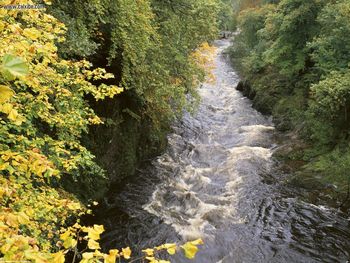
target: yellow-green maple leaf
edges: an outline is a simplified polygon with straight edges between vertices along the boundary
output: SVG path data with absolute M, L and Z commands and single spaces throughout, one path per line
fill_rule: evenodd
M 14 91 L 10 88 L 9 87 L 4 85 L 0 85 L 0 103 L 4 103 L 8 101 L 14 94 Z

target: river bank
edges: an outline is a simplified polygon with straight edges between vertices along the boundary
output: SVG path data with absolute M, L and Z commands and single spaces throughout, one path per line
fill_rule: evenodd
M 348 257 L 350 234 L 348 217 L 340 211 L 308 202 L 299 191 L 285 183 L 290 177 L 288 172 L 280 169 L 280 164 L 272 157 L 279 145 L 273 122 L 252 108 L 252 103 L 235 89 L 239 79 L 222 52 L 230 45 L 229 41 L 217 41 L 218 51 L 214 73 L 217 81 L 213 84 L 206 83 L 199 91 L 202 99 L 198 112 L 194 115 L 185 114 L 182 120 L 174 124 L 173 131 L 168 137 L 168 147 L 166 152 L 138 171 L 137 175 L 121 189 L 110 189 L 109 195 L 96 212 L 95 222 L 105 224 L 106 232 L 101 238 L 104 249 L 133 244 L 135 251 L 166 242 L 180 242 L 195 238 L 202 237 L 205 243 L 194 262 L 299 262 L 345 262 Z M 181 256 L 171 258 L 171 262 L 190 262 Z
M 252 106 L 260 112 L 266 115 L 271 115 L 278 131 L 276 137 L 279 147 L 274 151 L 273 156 L 279 161 L 281 165 L 280 169 L 290 175 L 287 182 L 291 185 L 302 190 L 309 202 L 320 205 L 330 206 L 334 208 L 339 208 L 344 212 L 348 213 L 350 206 L 349 194 L 346 187 L 340 188 L 335 184 L 340 184 L 336 179 L 334 183 L 329 179 L 325 179 L 323 175 L 316 169 L 317 161 L 320 156 L 316 156 L 316 158 L 311 158 L 307 156 L 316 147 L 302 137 L 302 125 L 296 126 L 291 125 L 291 120 L 284 115 L 274 111 L 273 107 L 274 103 L 268 103 L 271 98 L 271 94 L 267 94 L 257 93 L 250 81 L 246 79 L 239 82 L 235 88 L 252 101 Z M 237 62 L 233 60 L 233 65 Z

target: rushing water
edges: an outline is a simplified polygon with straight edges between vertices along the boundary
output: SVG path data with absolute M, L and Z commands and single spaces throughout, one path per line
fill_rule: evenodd
M 181 242 L 201 237 L 205 242 L 195 260 L 190 261 L 179 255 L 172 258 L 172 262 L 222 263 L 245 262 L 348 262 L 350 253 L 350 228 L 349 217 L 336 210 L 301 201 L 299 197 L 280 183 L 285 178 L 276 168 L 272 155 L 275 148 L 273 123 L 252 108 L 249 100 L 241 95 L 235 88 L 239 80 L 237 75 L 226 60 L 222 52 L 229 45 L 229 41 L 217 41 L 218 53 L 215 60 L 216 68 L 214 72 L 217 82 L 203 85 L 199 90 L 202 100 L 199 110 L 194 116 L 186 114 L 180 123 L 175 124 L 174 131 L 168 138 L 169 145 L 166 153 L 154 160 L 150 166 L 140 172 L 134 180 L 128 183 L 120 193 L 111 195 L 107 202 L 108 209 L 103 207 L 99 213 L 107 231 L 102 240 L 106 248 L 118 247 L 131 243 L 138 249 L 158 245 L 165 242 Z

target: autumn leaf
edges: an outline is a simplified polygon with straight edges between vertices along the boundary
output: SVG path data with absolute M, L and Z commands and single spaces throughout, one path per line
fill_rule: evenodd
M 32 28 L 27 28 L 23 30 L 23 35 L 32 40 L 37 40 L 41 35 L 40 31 L 36 30 L 38 29 Z
M 154 249 L 145 249 L 141 251 L 143 252 L 148 256 L 153 256 L 154 254 Z
M 12 104 L 8 103 L 4 103 L 6 104 L 0 105 L 0 111 L 6 114 L 9 114 L 13 108 Z
M 66 206 L 70 209 L 73 210 L 77 210 L 81 209 L 81 205 L 79 203 L 75 202 L 71 202 Z
M 17 121 L 16 120 L 18 116 L 18 111 L 15 109 L 13 109 L 9 112 L 8 117 L 9 119 L 13 121 Z
M 193 259 L 198 251 L 198 248 L 192 244 L 190 243 L 186 243 L 185 245 L 181 246 L 184 250 L 185 254 L 186 257 L 190 259 Z
M 198 240 L 190 241 L 190 243 L 196 246 L 201 245 L 205 244 L 204 243 L 202 239 L 196 239 Z
M 28 224 L 30 221 L 29 217 L 23 212 L 19 212 L 17 216 L 19 224 Z
M 94 253 L 92 252 L 86 252 L 82 254 L 83 259 L 79 262 L 82 263 L 88 263 L 90 259 L 92 259 L 94 257 Z
M 93 250 L 98 249 L 100 249 L 100 247 L 99 243 L 92 239 L 89 239 L 88 244 L 88 248 Z
M 109 251 L 110 256 L 111 255 L 113 255 L 117 256 L 119 252 L 119 250 L 117 249 L 113 249 Z
M 115 263 L 116 261 L 116 256 L 114 255 L 115 256 L 111 255 L 107 255 L 106 257 L 105 255 L 104 262 L 105 263 Z
M 63 263 L 65 262 L 65 258 L 63 252 L 61 251 L 58 252 L 52 255 L 53 257 L 51 262 L 54 263 Z
M 61 233 L 60 238 L 63 242 L 64 241 L 73 233 L 69 230 L 65 231 L 62 235 Z
M 77 245 L 77 241 L 71 237 L 69 237 L 64 241 L 63 246 L 66 248 L 72 248 L 76 246 Z
M 104 261 L 106 263 L 114 263 L 116 262 L 116 258 L 119 257 L 119 253 L 118 255 L 119 251 L 117 249 L 113 249 L 109 251 L 109 255 L 105 256 Z
M 97 240 L 100 239 L 100 234 L 104 232 L 104 228 L 103 225 L 94 225 L 93 228 L 89 227 L 90 228 L 85 228 L 85 230 L 84 231 L 88 233 L 88 238 L 93 240 Z
M 174 255 L 176 252 L 176 244 L 174 243 L 172 244 L 164 244 L 163 246 L 166 250 L 167 248 L 167 252 L 171 255 Z
M 155 257 L 151 256 L 147 257 L 144 258 L 146 259 L 150 262 L 148 263 L 158 263 L 158 260 L 155 259 Z
M 129 247 L 125 248 L 123 248 L 122 251 L 121 255 L 126 259 L 130 259 L 131 253 L 132 253 Z
M 84 259 L 92 259 L 94 255 L 94 253 L 90 252 L 85 252 L 87 253 L 83 253 L 82 255 Z
M 5 223 L 10 226 L 13 227 L 18 227 L 19 222 L 18 221 L 18 217 L 13 214 L 8 214 L 5 218 Z
M 14 91 L 10 88 L 4 85 L 0 85 L 0 103 L 4 103 L 10 99 L 14 94 Z

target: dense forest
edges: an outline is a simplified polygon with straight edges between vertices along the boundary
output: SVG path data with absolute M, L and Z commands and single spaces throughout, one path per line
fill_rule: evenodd
M 268 1 L 246 0 L 96 0 L 80 1 L 46 0 L 40 1 L 0 0 L 0 174 L 0 261 L 57 262 L 113 262 L 133 259 L 134 254 L 142 255 L 138 260 L 144 262 L 170 262 L 158 258 L 159 254 L 173 255 L 180 252 L 190 259 L 194 258 L 203 241 L 199 239 L 182 244 L 167 243 L 135 253 L 128 247 L 104 251 L 99 244 L 100 235 L 105 231 L 103 225 L 84 226 L 80 219 L 91 213 L 112 185 L 121 185 L 134 174 L 139 166 L 163 152 L 167 145 L 166 135 L 170 132 L 172 121 L 181 118 L 184 112 L 195 112 L 200 102 L 198 88 L 210 75 L 209 62 L 212 42 L 219 37 L 219 31 L 237 31 L 228 53 L 242 80 L 237 88 L 253 101 L 254 107 L 264 114 L 272 115 L 278 130 L 295 138 L 290 150 L 279 154 L 282 159 L 300 161 L 296 175 L 302 178 L 312 178 L 316 183 L 331 184 L 339 200 L 348 200 L 350 179 L 348 173 L 350 166 L 349 133 L 350 97 L 350 4 L 348 0 L 272 0 Z
M 130 252 L 128 248 L 121 251 L 113 250 L 103 255 L 97 242 L 104 226 L 83 227 L 79 225 L 79 216 L 91 212 L 88 207 L 95 205 L 112 183 L 122 182 L 123 178 L 132 175 L 139 164 L 160 152 L 166 144 L 165 136 L 173 119 L 181 115 L 184 109 L 192 111 L 198 103 L 196 88 L 204 79 L 206 58 L 203 54 L 209 46 L 205 43 L 216 38 L 220 24 L 228 31 L 230 24 L 224 21 L 226 17 L 232 17 L 232 8 L 227 8 L 228 3 L 212 0 L 171 1 L 153 0 L 43 1 L 1 0 L 1 6 L 0 83 L 0 154 L 1 185 L 0 190 L 0 255 L 5 260 L 29 260 L 37 262 L 64 262 L 65 254 L 83 262 L 99 261 L 114 262 L 117 257 L 130 258 Z M 184 251 L 192 257 L 200 240 L 184 245 Z M 164 245 L 159 250 L 165 249 L 173 255 L 174 245 Z M 87 252 L 82 254 L 78 247 L 85 243 Z M 149 262 L 157 262 L 149 251 Z
M 238 16 L 238 26 L 240 33 L 236 38 L 230 52 L 231 58 L 245 80 L 237 87 L 253 100 L 255 108 L 267 114 L 272 114 L 278 129 L 285 132 L 292 131 L 302 140 L 292 146 L 293 150 L 284 154 L 284 158 L 303 161 L 299 179 L 306 181 L 311 178 L 315 182 L 308 187 L 314 187 L 321 184 L 331 184 L 336 190 L 336 194 L 343 193 L 340 198 L 347 200 L 350 178 L 348 173 L 350 165 L 349 136 L 349 122 L 348 118 L 350 109 L 349 102 L 350 88 L 349 84 L 350 38 L 350 3 L 346 0 L 331 1 L 327 0 L 316 1 L 290 0 L 281 1 L 251 1 Z

